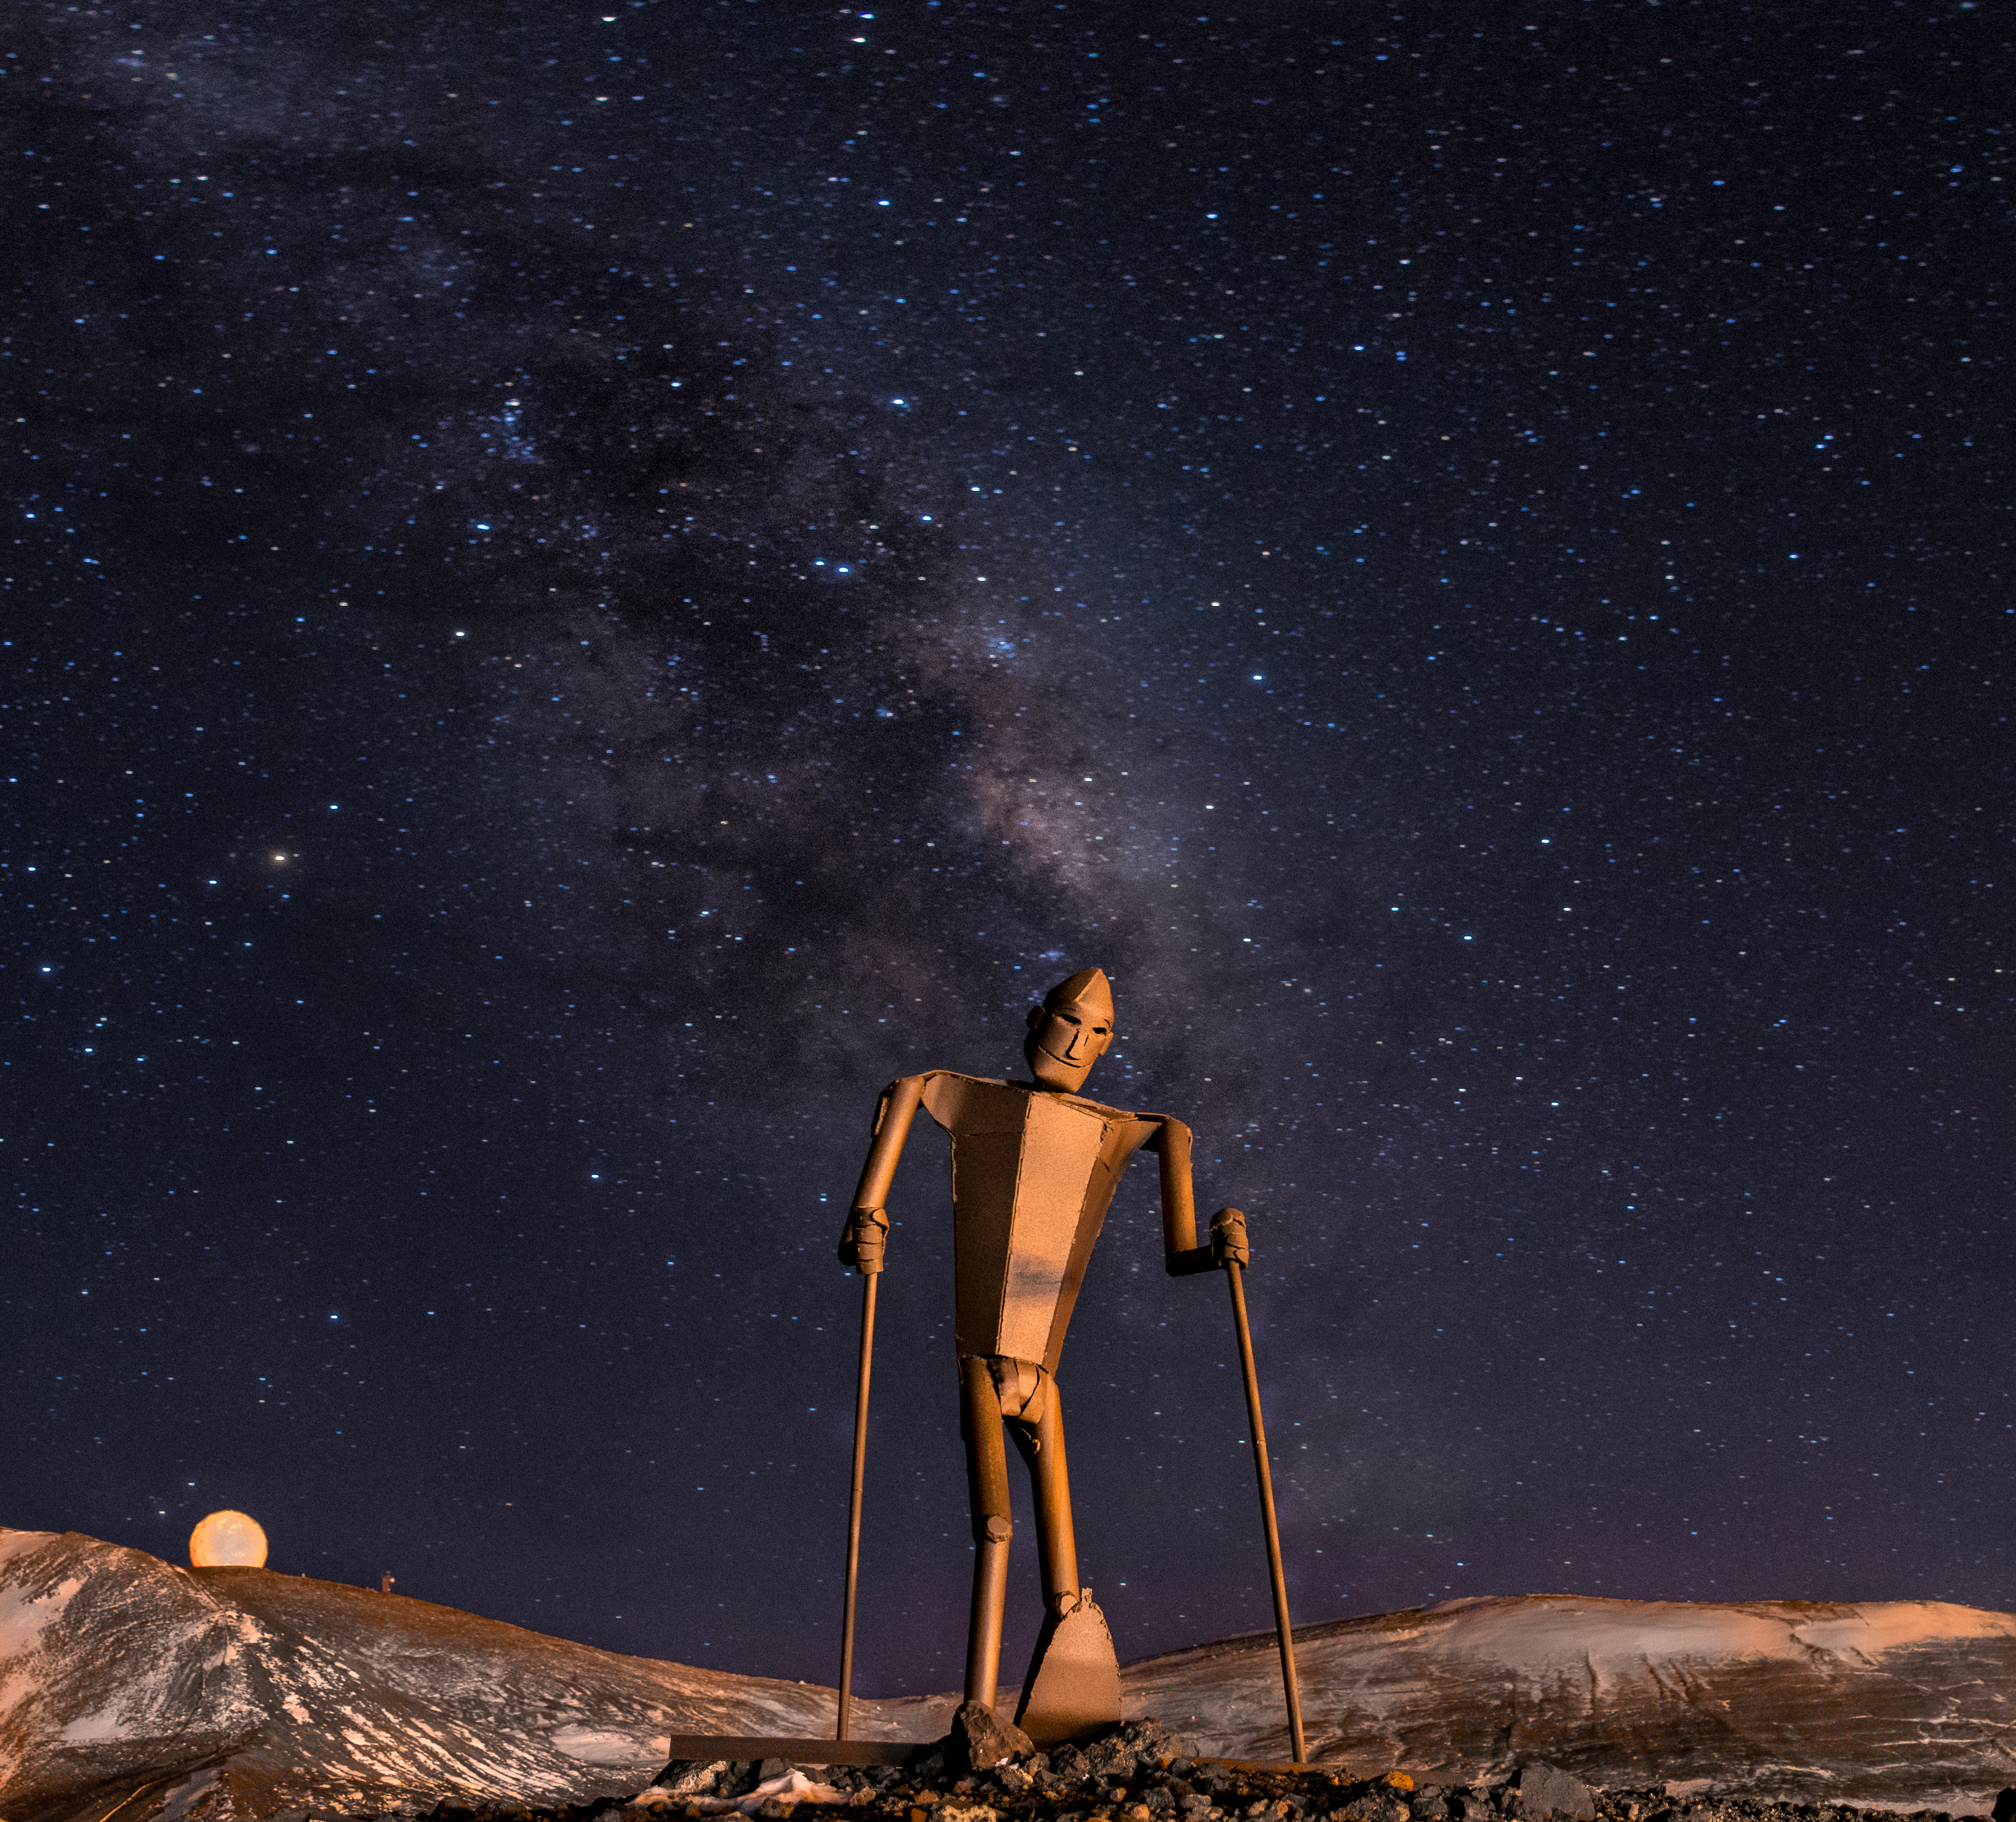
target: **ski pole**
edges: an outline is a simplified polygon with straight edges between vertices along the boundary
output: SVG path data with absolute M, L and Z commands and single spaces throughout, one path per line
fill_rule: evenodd
M 1243 1262 L 1237 1257 L 1224 1259 L 1244 1378 L 1269 1564 L 1293 1761 L 1305 1763 L 1305 1752 L 1287 1594 L 1257 1377 L 1242 1282 Z M 1244 1218 L 1237 1209 L 1226 1209 L 1213 1218 L 1213 1230 L 1237 1223 L 1243 1242 Z
M 855 1436 L 852 1460 L 844 1588 L 842 1645 L 835 1740 L 847 1740 L 854 1644 L 859 1547 L 865 1474 L 865 1457 L 878 1272 L 869 1272 L 863 1277 L 861 1337 L 857 1382 Z

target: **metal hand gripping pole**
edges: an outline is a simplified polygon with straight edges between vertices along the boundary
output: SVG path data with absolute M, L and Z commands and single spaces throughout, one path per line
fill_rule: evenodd
M 1305 1752 L 1287 1594 L 1257 1377 L 1242 1280 L 1246 1253 L 1243 1215 L 1237 1209 L 1222 1209 L 1211 1221 L 1214 1238 L 1224 1235 L 1222 1265 L 1228 1282 L 1244 1385 L 1268 1558 L 1293 1761 L 1298 1764 L 1305 1763 Z

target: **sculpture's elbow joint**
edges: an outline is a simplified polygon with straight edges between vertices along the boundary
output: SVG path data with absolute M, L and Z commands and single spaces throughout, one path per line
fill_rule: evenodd
M 884 1268 L 889 1224 L 885 1210 L 871 1208 L 858 1208 L 851 1211 L 837 1249 L 837 1257 L 844 1265 L 864 1276 L 880 1273 Z

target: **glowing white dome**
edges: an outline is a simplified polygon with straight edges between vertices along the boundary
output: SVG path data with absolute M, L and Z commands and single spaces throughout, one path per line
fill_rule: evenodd
M 264 1566 L 268 1555 L 268 1539 L 258 1523 L 243 1512 L 227 1509 L 211 1513 L 197 1524 L 189 1537 L 189 1559 L 193 1566 Z

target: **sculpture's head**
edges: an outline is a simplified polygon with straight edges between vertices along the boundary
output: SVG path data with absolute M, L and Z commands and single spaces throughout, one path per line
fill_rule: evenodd
M 1030 1009 L 1024 1054 L 1038 1086 L 1054 1092 L 1078 1093 L 1095 1062 L 1106 1053 L 1113 1037 L 1114 1007 L 1110 986 L 1102 970 L 1094 968 L 1081 971 L 1053 988 L 1040 1006 Z

